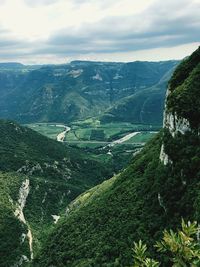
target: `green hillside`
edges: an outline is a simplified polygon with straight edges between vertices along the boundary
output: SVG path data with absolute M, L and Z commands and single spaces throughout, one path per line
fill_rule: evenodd
M 153 257 L 158 259 L 162 262 L 162 266 L 170 266 L 168 259 L 156 253 L 153 247 L 154 242 L 161 238 L 163 229 L 175 228 L 180 224 L 181 218 L 200 221 L 200 182 L 199 160 L 200 147 L 199 126 L 200 120 L 199 113 L 199 91 L 200 77 L 199 72 L 200 56 L 200 47 L 192 56 L 184 60 L 177 69 L 170 83 L 164 129 L 134 158 L 128 168 L 119 175 L 80 196 L 70 205 L 67 213 L 52 232 L 34 262 L 34 266 L 80 267 L 87 266 L 132 266 L 133 262 L 132 255 L 133 242 L 141 239 L 152 248 L 150 252 Z M 194 105 L 190 104 L 191 97 L 195 99 Z
M 163 114 L 165 97 L 166 93 L 167 84 L 175 68 L 172 68 L 165 74 L 157 84 L 151 87 L 143 89 L 138 91 L 134 94 L 126 97 L 118 101 L 101 116 L 100 119 L 103 122 L 121 122 L 121 121 L 138 123 L 147 124 L 157 124 L 157 123 L 161 124 L 163 119 Z
M 37 251 L 49 230 L 54 224 L 56 218 L 64 212 L 68 204 L 80 194 L 112 175 L 112 168 L 107 166 L 102 162 L 91 157 L 89 153 L 84 153 L 78 149 L 74 149 L 45 137 L 30 129 L 19 125 L 11 121 L 0 121 L 0 225 L 0 238 L 1 242 L 0 249 L 0 266 L 11 266 L 17 262 L 24 262 L 30 258 L 30 250 L 27 244 L 28 240 L 27 235 L 29 230 L 31 231 L 33 240 L 33 254 Z M 20 214 L 17 209 L 22 211 L 25 219 L 17 219 Z M 11 242 L 14 237 L 14 243 Z
M 143 90 L 144 91 L 136 93 L 128 97 L 124 98 L 109 109 L 104 113 L 100 119 L 103 122 L 129 122 L 133 121 L 134 123 L 145 124 L 161 124 L 163 117 L 162 113 L 164 108 L 164 101 L 166 92 L 163 85 L 163 90 L 161 90 L 161 87 L 155 87 Z

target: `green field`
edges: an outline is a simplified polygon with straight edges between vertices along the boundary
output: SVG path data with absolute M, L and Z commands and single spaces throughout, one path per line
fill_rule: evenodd
M 57 135 L 64 130 L 64 125 L 63 127 L 59 127 L 55 125 L 61 125 L 63 124 L 55 123 L 33 123 L 32 124 L 28 124 L 24 125 L 42 134 L 43 135 L 44 135 L 52 139 L 54 139 L 56 140 Z
M 151 139 L 157 132 L 142 132 L 140 133 L 128 140 L 129 141 L 124 142 L 125 144 L 128 143 L 128 144 L 131 143 L 145 143 Z
M 119 139 L 125 136 L 130 133 L 139 131 L 141 133 L 133 137 L 125 142 L 124 143 L 128 145 L 136 143 L 145 143 L 156 134 L 151 131 L 157 131 L 162 127 L 158 125 L 154 126 L 150 125 L 134 124 L 124 122 L 120 123 L 111 123 L 101 124 L 100 121 L 92 118 L 86 120 L 73 122 L 71 125 L 67 125 L 72 129 L 65 135 L 65 142 L 73 146 L 76 146 L 82 148 L 89 148 L 94 149 L 106 146 L 111 142 Z M 65 127 L 57 127 L 63 125 L 58 123 L 32 123 L 32 124 L 25 125 L 36 131 L 48 137 L 56 140 L 57 135 L 63 131 Z
M 88 119 L 84 121 L 78 121 L 71 124 L 71 131 L 67 134 L 66 139 L 66 141 L 87 141 L 92 140 L 105 141 L 107 142 L 115 140 L 121 138 L 127 134 L 136 131 L 157 131 L 162 127 L 159 125 L 155 126 L 149 125 L 137 124 L 133 124 L 124 122 L 120 123 L 111 123 L 101 124 L 100 121 L 93 119 Z M 144 142 L 148 139 L 148 135 L 144 135 L 146 136 L 141 137 L 141 141 L 135 141 L 138 142 Z M 96 139 L 92 137 L 96 135 Z M 150 134 L 149 137 L 151 137 Z

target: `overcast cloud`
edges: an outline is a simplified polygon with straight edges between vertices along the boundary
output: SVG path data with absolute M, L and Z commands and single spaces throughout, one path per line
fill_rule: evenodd
M 182 58 L 186 56 L 198 47 L 200 39 L 200 0 L 169 0 L 167 1 L 155 0 L 49 0 L 0 0 L 0 61 L 18 61 L 29 64 L 34 63 L 63 63 L 70 60 L 81 59 L 122 61 L 145 60 L 154 60 L 175 59 Z

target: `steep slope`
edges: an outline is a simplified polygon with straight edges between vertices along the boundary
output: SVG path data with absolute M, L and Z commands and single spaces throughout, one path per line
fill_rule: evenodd
M 83 154 L 80 150 L 70 148 L 62 144 L 47 138 L 27 128 L 10 121 L 0 121 L 0 211 L 0 238 L 1 242 L 0 249 L 0 253 L 1 257 L 0 266 L 12 266 L 27 261 L 32 258 L 49 230 L 54 224 L 70 202 L 81 193 L 107 178 L 111 176 L 111 170 L 99 162 L 91 159 L 89 155 Z M 12 233 L 15 239 L 12 245 L 12 235 L 7 233 Z
M 164 87 L 156 87 L 146 89 L 141 92 L 136 93 L 133 95 L 124 98 L 109 109 L 102 115 L 100 119 L 102 123 L 115 122 L 133 122 L 137 124 L 160 124 L 163 118 L 162 114 L 163 112 L 165 95 L 166 93 Z
M 102 115 L 106 109 L 110 108 L 124 98 L 135 95 L 135 94 L 155 85 L 170 71 L 177 65 L 178 61 L 154 62 L 113 63 L 74 61 L 69 64 L 45 66 L 37 70 L 30 71 L 19 80 L 12 89 L 5 93 L 6 87 L 0 98 L 0 117 L 14 119 L 22 123 L 41 121 L 45 122 L 49 121 L 68 122 L 93 116 L 97 117 Z M 155 108 L 151 109 L 152 103 L 147 107 L 147 113 L 149 106 L 154 115 L 160 112 L 159 124 L 162 118 L 162 112 L 161 107 L 164 101 L 163 96 L 165 93 L 165 88 L 159 86 L 159 93 L 154 97 L 155 93 L 150 96 Z M 128 118 L 128 121 L 134 122 L 135 116 Z M 155 121 L 151 115 L 150 122 Z M 126 113 L 121 113 L 126 119 Z M 161 103 L 157 108 L 157 102 Z M 141 112 L 141 106 L 139 112 Z
M 183 61 L 176 71 L 169 84 L 164 126 L 164 130 L 144 148 L 142 152 L 135 157 L 129 167 L 118 176 L 85 193 L 73 202 L 60 222 L 50 235 L 35 262 L 35 266 L 64 266 L 68 267 L 87 266 L 132 266 L 132 250 L 133 242 L 142 239 L 151 247 L 155 240 L 159 239 L 164 228 L 173 228 L 180 224 L 182 216 L 187 220 L 200 220 L 200 172 L 199 163 L 200 143 L 199 128 L 200 118 L 199 114 L 200 88 L 200 77 L 199 73 L 200 61 L 200 48 L 187 59 Z M 161 258 L 162 266 L 169 266 L 167 259 Z M 155 251 L 150 252 L 159 258 Z M 194 104 L 190 103 L 191 97 Z
M 1 239 L 0 246 L 0 266 L 11 266 L 11 264 L 18 262 L 22 262 L 26 261 L 31 257 L 30 253 L 29 240 L 27 236 L 28 230 L 26 225 L 21 223 L 21 222 L 15 215 L 15 213 L 17 206 L 18 195 L 20 190 L 20 187 L 25 177 L 13 173 L 7 174 L 0 172 L 0 241 Z
M 142 124 L 160 124 L 163 119 L 164 99 L 165 101 L 166 90 L 167 84 L 175 68 L 173 68 L 165 74 L 161 79 L 158 84 L 146 89 L 139 91 L 132 95 L 124 98 L 118 101 L 101 116 L 100 119 L 103 122 L 109 122 L 113 121 L 117 122 L 120 121 L 132 122 Z

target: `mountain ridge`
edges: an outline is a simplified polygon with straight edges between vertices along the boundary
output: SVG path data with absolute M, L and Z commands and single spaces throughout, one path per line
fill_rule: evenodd
M 106 110 L 119 103 L 126 97 L 142 91 L 158 84 L 159 92 L 156 96 L 161 104 L 157 107 L 155 103 L 153 110 L 153 114 L 159 113 L 160 116 L 155 123 L 159 124 L 162 120 L 162 110 L 164 99 L 165 88 L 159 85 L 160 80 L 171 70 L 177 65 L 178 61 L 154 62 L 144 62 L 140 61 L 128 63 L 78 62 L 64 65 L 49 65 L 34 69 L 28 69 L 24 72 L 9 72 L 9 82 L 7 76 L 8 72 L 0 72 L 0 82 L 2 80 L 2 84 L 0 83 L 0 90 L 2 94 L 0 97 L 0 117 L 8 119 L 13 119 L 21 123 L 36 122 L 50 122 L 54 121 L 68 123 L 75 120 L 84 119 L 90 117 L 96 117 L 101 118 L 104 114 Z M 123 111 L 123 120 L 134 123 L 139 123 L 133 116 L 128 119 Z M 152 107 L 147 105 L 147 112 Z M 152 101 L 156 103 L 153 96 Z M 151 123 L 155 122 L 150 118 Z M 133 105 L 137 105 L 134 101 Z M 13 78 L 13 83 L 10 82 Z M 149 92 L 151 96 L 151 89 Z

